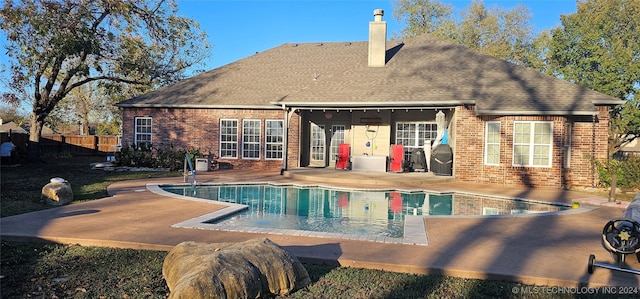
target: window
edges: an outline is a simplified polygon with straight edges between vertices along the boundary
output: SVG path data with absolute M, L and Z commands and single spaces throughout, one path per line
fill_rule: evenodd
M 552 122 L 514 122 L 513 166 L 527 166 L 550 167 L 552 154 Z
M 311 146 L 310 150 L 311 158 L 310 164 L 318 163 L 323 165 L 325 162 L 325 157 L 326 153 L 325 142 L 326 138 L 325 131 L 325 127 L 323 124 L 319 125 L 311 122 Z
M 259 120 L 243 120 L 243 131 L 242 156 L 243 158 L 254 159 L 259 159 L 260 157 L 261 122 L 260 120 Z
M 405 160 L 409 160 L 412 151 L 416 148 L 423 148 L 425 144 L 425 140 L 429 140 L 430 143 L 437 138 L 437 127 L 436 123 L 424 122 L 398 122 L 396 125 L 396 144 L 402 144 L 405 148 Z
M 266 120 L 265 125 L 266 136 L 265 145 L 265 159 L 283 159 L 283 146 L 284 148 L 283 140 L 284 136 L 283 121 L 281 120 Z
M 237 158 L 238 154 L 238 121 L 233 119 L 222 119 L 220 122 L 220 158 Z
M 493 121 L 486 123 L 485 144 L 485 165 L 500 165 L 500 122 Z
M 569 168 L 570 168 L 571 161 L 570 157 L 571 155 L 571 148 L 572 130 L 573 126 L 572 123 L 566 123 L 565 130 L 565 138 L 564 145 L 565 149 L 564 156 L 564 167 L 568 169 Z
M 149 147 L 151 146 L 152 138 L 152 117 L 136 117 L 135 120 L 135 125 L 134 144 L 138 147 L 144 146 Z
M 483 215 L 500 215 L 499 210 L 498 208 L 484 207 L 483 208 Z
M 344 125 L 332 125 L 331 128 L 331 136 L 330 153 L 331 159 L 335 159 L 335 158 L 339 153 L 339 145 L 343 143 L 345 143 L 345 132 L 346 126 Z

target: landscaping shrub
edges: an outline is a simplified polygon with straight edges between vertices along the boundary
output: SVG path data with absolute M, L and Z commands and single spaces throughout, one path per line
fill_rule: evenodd
M 184 167 L 185 156 L 188 155 L 193 164 L 195 162 L 195 158 L 199 158 L 204 156 L 200 150 L 195 148 L 183 149 L 176 148 L 173 144 L 169 145 L 167 149 L 160 147 L 156 148 L 143 144 L 139 147 L 134 146 L 136 145 L 123 146 L 121 150 L 115 154 L 115 163 L 120 166 L 140 167 L 161 168 L 166 168 L 172 171 L 182 170 Z
M 115 163 L 120 166 L 141 167 L 156 167 L 151 149 L 151 146 L 147 147 L 146 144 L 143 144 L 139 147 L 134 146 L 136 145 L 124 146 L 119 151 L 115 153 Z
M 204 157 L 199 149 L 192 148 L 188 149 L 177 149 L 171 144 L 168 149 L 165 150 L 161 148 L 156 151 L 156 157 L 158 165 L 157 167 L 167 168 L 171 170 L 180 170 L 184 169 L 185 156 L 188 155 L 190 160 L 194 163 L 196 158 Z M 196 165 L 191 165 L 194 167 Z
M 616 186 L 623 190 L 632 190 L 640 187 L 640 156 L 636 155 L 631 155 L 626 160 L 610 159 L 606 161 L 596 161 L 600 179 L 600 185 L 603 187 L 610 187 L 612 174 L 616 174 Z

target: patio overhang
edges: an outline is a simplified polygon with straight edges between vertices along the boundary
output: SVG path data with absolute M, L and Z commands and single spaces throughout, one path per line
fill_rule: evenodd
M 371 110 L 414 110 L 451 109 L 461 105 L 475 105 L 475 100 L 463 101 L 454 100 L 456 101 L 419 102 L 412 101 L 408 102 L 285 102 L 274 102 L 273 105 L 280 105 L 285 110 L 289 109 L 300 110 L 334 110 L 338 111 Z

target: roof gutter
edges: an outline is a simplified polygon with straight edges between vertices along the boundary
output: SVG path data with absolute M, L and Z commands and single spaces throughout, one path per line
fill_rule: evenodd
M 585 115 L 596 116 L 600 113 L 597 111 L 567 111 L 569 110 L 563 111 L 560 110 L 556 111 L 528 111 L 520 110 L 516 111 L 502 110 L 476 110 L 476 115 L 485 115 L 508 116 L 524 116 L 547 115 Z
M 119 103 L 114 106 L 125 108 L 179 108 L 202 109 L 255 109 L 276 110 L 284 109 L 278 106 L 266 105 L 209 105 L 187 104 L 123 104 Z
M 615 98 L 613 99 L 595 99 L 590 102 L 595 105 L 620 105 L 625 103 L 627 101 Z

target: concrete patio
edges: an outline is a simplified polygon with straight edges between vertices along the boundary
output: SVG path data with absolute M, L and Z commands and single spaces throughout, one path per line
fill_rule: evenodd
M 601 243 L 602 227 L 611 219 L 622 215 L 625 205 L 608 202 L 606 198 L 595 197 L 591 194 L 554 189 L 518 188 L 504 186 L 458 183 L 447 177 L 438 177 L 423 173 L 375 173 L 306 168 L 289 170 L 283 174 L 236 170 L 219 170 L 197 174 L 198 183 L 217 182 L 299 182 L 341 186 L 387 188 L 415 188 L 436 191 L 454 190 L 565 203 L 580 202 L 582 206 L 596 207 L 586 212 L 544 216 L 496 217 L 424 218 L 428 246 L 381 243 L 316 237 L 305 237 L 280 234 L 244 233 L 171 227 L 175 224 L 223 208 L 220 204 L 158 196 L 146 188 L 147 183 L 183 183 L 182 177 L 119 182 L 110 186 L 108 190 L 110 197 L 0 219 L 1 235 L 2 240 L 34 241 L 40 240 L 89 246 L 103 246 L 159 250 L 168 250 L 182 241 L 213 242 L 232 242 L 267 237 L 307 262 L 424 274 L 438 274 L 470 278 L 508 280 L 530 284 L 571 287 L 603 287 L 624 286 L 637 287 L 640 283 L 640 276 L 599 268 L 592 274 L 587 273 L 588 256 L 594 253 L 598 262 L 615 263 Z M 640 265 L 634 256 L 627 256 L 629 268 L 640 269 Z

